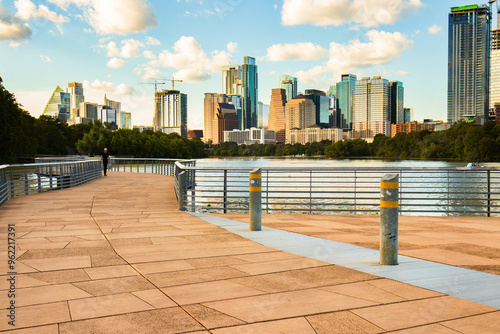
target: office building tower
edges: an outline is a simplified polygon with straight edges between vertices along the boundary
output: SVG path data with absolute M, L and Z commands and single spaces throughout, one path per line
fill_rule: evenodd
M 70 98 L 71 94 L 65 92 L 58 86 L 57 86 L 48 101 L 42 113 L 44 115 L 55 117 L 59 119 L 64 122 L 71 118 Z
M 164 90 L 156 93 L 156 97 L 157 105 L 156 107 L 157 113 L 155 128 L 167 134 L 175 132 L 182 136 L 187 136 L 187 95 L 177 90 Z
M 491 31 L 490 71 L 490 102 L 489 109 L 494 110 L 495 103 L 500 103 L 500 29 L 496 29 Z
M 241 65 L 241 98 L 242 106 L 241 129 L 245 129 L 253 127 L 257 127 L 257 120 L 258 86 L 258 81 L 257 66 L 255 63 L 255 58 L 251 57 L 245 56 L 243 65 Z
M 102 124 L 106 123 L 110 123 L 111 129 L 116 130 L 118 129 L 118 122 L 119 116 L 120 114 L 118 110 L 111 107 L 107 105 L 98 105 L 98 115 L 100 120 Z
M 280 75 L 278 81 L 278 87 L 284 89 L 285 89 L 287 102 L 293 98 L 298 95 L 298 87 L 297 78 L 289 75 Z
M 241 126 L 242 111 L 241 100 L 241 96 L 239 95 L 229 95 L 227 98 L 227 102 L 233 104 L 235 107 L 238 119 L 239 125 L 238 127 L 240 130 Z
M 341 80 L 336 86 L 337 108 L 337 127 L 348 130 L 352 130 L 353 106 L 353 92 L 357 77 L 352 74 L 341 74 Z
M 212 121 L 212 144 L 218 144 L 224 142 L 224 131 L 238 130 L 238 121 L 235 106 L 231 104 L 225 103 L 217 103 L 216 111 L 214 117 Z
M 80 124 L 86 124 L 93 123 L 94 121 L 99 119 L 98 112 L 98 104 L 96 103 L 85 102 L 81 102 L 77 108 L 72 109 L 72 118 L 67 120 L 69 125 Z
M 404 120 L 403 124 L 409 123 L 409 122 L 413 121 L 413 108 L 404 108 Z
M 226 94 L 210 93 L 205 93 L 204 102 L 204 141 L 209 142 L 213 140 L 212 130 L 213 126 L 212 122 L 215 116 L 217 108 L 217 103 L 224 103 L 228 102 L 228 98 Z
M 227 65 L 222 67 L 222 92 L 227 95 L 241 95 L 241 67 L 238 65 Z
M 73 109 L 78 109 L 81 103 L 85 101 L 83 91 L 83 87 L 81 83 L 73 82 L 69 83 L 68 82 L 68 87 L 66 90 L 67 93 L 70 93 L 70 110 L 73 111 Z
M 314 89 L 305 90 L 304 96 L 311 99 L 314 103 L 316 108 L 316 121 L 315 119 L 316 124 L 326 128 L 329 127 L 329 108 L 330 106 L 329 99 L 324 91 Z
M 120 116 L 120 128 L 125 129 L 132 129 L 131 112 L 129 112 L 121 111 Z
M 329 128 L 338 128 L 337 121 L 337 104 L 336 91 L 336 87 L 335 85 L 331 85 L 328 90 L 326 94 L 329 99 Z
M 262 102 L 259 101 L 258 104 L 258 116 L 257 127 L 260 128 L 268 126 L 268 119 L 269 115 L 270 105 L 267 105 Z
M 390 120 L 391 124 L 404 124 L 404 92 L 403 83 L 398 81 L 389 82 L 389 100 L 390 116 Z
M 274 131 L 276 141 L 280 143 L 285 143 L 285 113 L 286 97 L 286 93 L 285 89 L 279 88 L 275 88 L 277 89 L 272 89 L 272 93 L 271 97 L 270 106 L 268 129 Z
M 355 83 L 353 94 L 353 128 L 352 130 L 354 138 L 363 138 L 365 139 L 374 138 L 376 134 L 381 133 L 390 136 L 391 127 L 390 126 L 389 99 L 389 85 L 388 80 L 377 77 L 370 78 L 363 78 Z
M 121 111 L 121 102 L 108 99 L 105 93 L 104 98 L 104 105 L 109 107 L 117 111 L 117 117 L 115 121 L 118 128 L 121 128 L 122 127 L 120 123 L 121 119 L 120 115 Z
M 447 116 L 449 124 L 459 121 L 479 117 L 483 120 L 488 119 L 489 97 L 490 17 L 489 7 L 485 5 L 469 5 L 471 6 L 452 7 L 449 16 L 448 57 L 448 99 Z
M 316 108 L 314 103 L 311 99 L 306 97 L 303 95 L 298 95 L 291 100 L 286 103 L 285 110 L 285 143 L 290 143 L 290 131 L 293 129 L 303 129 L 315 124 L 316 116 Z

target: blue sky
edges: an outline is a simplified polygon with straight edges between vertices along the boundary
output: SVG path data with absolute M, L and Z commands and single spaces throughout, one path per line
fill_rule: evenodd
M 361 77 L 379 75 L 390 80 L 402 81 L 405 88 L 405 106 L 414 108 L 414 119 L 446 119 L 447 59 L 447 26 L 450 7 L 476 3 L 469 1 L 434 0 L 159 0 L 18 0 L 14 1 L 0 0 L 0 74 L 7 89 L 15 94 L 19 102 L 35 117 L 40 115 L 52 92 L 57 85 L 65 89 L 68 82 L 84 82 L 86 101 L 102 103 L 104 93 L 111 99 L 121 101 L 123 110 L 132 112 L 132 124 L 152 125 L 154 86 L 141 84 L 154 78 L 176 78 L 185 80 L 174 87 L 188 94 L 188 128 L 203 129 L 203 98 L 205 92 L 222 92 L 220 66 L 227 64 L 242 64 L 244 55 L 257 58 L 259 78 L 259 100 L 268 104 L 279 74 L 289 74 L 299 77 L 299 91 L 312 88 L 325 89 L 339 81 L 341 73 L 353 73 Z M 172 88 L 168 81 L 162 88 Z

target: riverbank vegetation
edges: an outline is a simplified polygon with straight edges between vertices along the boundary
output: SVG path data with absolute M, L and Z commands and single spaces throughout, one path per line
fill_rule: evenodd
M 427 130 L 408 133 L 400 133 L 392 138 L 378 133 L 371 144 L 362 139 L 343 140 L 334 143 L 326 141 L 303 144 L 267 144 L 237 145 L 236 143 L 228 142 L 215 145 L 211 151 L 211 156 L 218 157 L 259 156 L 271 156 L 278 157 L 299 155 L 310 156 L 325 156 L 331 158 L 339 158 L 372 157 L 392 159 L 426 159 L 472 161 L 500 161 L 500 125 L 496 125 L 492 120 L 482 126 L 464 122 L 458 122 L 448 130 L 432 132 Z

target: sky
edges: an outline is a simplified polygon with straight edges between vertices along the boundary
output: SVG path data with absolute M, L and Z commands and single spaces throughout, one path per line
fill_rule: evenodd
M 172 78 L 184 80 L 175 84 L 175 88 L 188 95 L 188 129 L 203 129 L 203 99 L 206 92 L 222 93 L 221 65 L 242 64 L 244 56 L 255 56 L 258 69 L 258 100 L 269 105 L 272 89 L 278 87 L 278 75 L 289 74 L 297 77 L 299 93 L 309 89 L 327 89 L 338 82 L 342 73 L 355 73 L 358 78 L 380 76 L 389 80 L 404 82 L 405 107 L 413 108 L 415 120 L 431 119 L 446 120 L 448 19 L 449 7 L 479 3 L 474 1 L 430 0 L 105 0 L 0 0 L 0 75 L 6 88 L 15 95 L 19 103 L 35 117 L 40 116 L 56 85 L 65 89 L 69 82 L 83 82 L 85 101 L 103 103 L 104 93 L 110 99 L 122 102 L 122 110 L 131 112 L 133 125 L 153 125 L 154 91 L 153 78 Z M 158 89 L 171 89 L 171 82 L 163 80 Z

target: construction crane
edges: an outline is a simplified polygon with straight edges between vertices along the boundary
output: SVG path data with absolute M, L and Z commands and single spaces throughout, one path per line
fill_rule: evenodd
M 172 85 L 172 90 L 174 90 L 174 82 L 183 82 L 183 80 L 179 79 L 175 79 L 172 75 L 172 79 L 170 79 L 162 78 L 157 80 L 171 81 Z
M 154 92 L 154 122 L 153 127 L 154 127 L 156 131 L 157 126 L 157 108 L 158 102 L 157 85 L 161 85 L 166 83 L 164 82 L 158 82 L 162 80 L 158 79 L 154 79 L 153 78 L 154 82 L 142 83 L 139 84 L 154 84 L 155 91 Z

